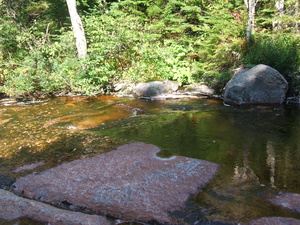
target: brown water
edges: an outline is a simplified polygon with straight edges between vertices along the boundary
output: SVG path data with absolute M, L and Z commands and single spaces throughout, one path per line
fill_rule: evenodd
M 202 159 L 220 164 L 219 172 L 215 179 L 193 199 L 189 203 L 186 209 L 176 213 L 177 217 L 182 217 L 191 224 L 204 224 L 210 221 L 232 224 L 246 223 L 253 219 L 265 216 L 287 216 L 300 219 L 300 215 L 296 215 L 270 204 L 266 201 L 280 191 L 300 193 L 300 112 L 298 108 L 272 107 L 265 106 L 247 107 L 225 107 L 221 101 L 205 99 L 191 99 L 152 101 L 130 98 L 121 98 L 110 96 L 102 96 L 95 98 L 76 97 L 70 98 L 66 97 L 36 102 L 21 103 L 4 100 L 0 103 L 0 174 L 14 178 L 23 176 L 33 171 L 41 171 L 75 159 L 89 157 L 106 152 L 122 144 L 133 141 L 142 141 L 156 145 L 162 149 L 161 156 L 166 157 L 173 155 L 178 155 Z M 38 162 L 44 163 L 35 169 L 16 173 L 12 171 L 22 166 Z M 9 222 L 0 221 L 0 224 L 34 224 L 24 220 L 18 220 Z

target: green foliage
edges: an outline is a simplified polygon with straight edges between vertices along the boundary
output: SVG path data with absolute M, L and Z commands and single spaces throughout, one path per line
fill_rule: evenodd
M 255 23 L 256 28 L 260 29 L 265 32 L 272 30 L 279 30 L 280 32 L 291 33 L 300 32 L 295 29 L 297 24 L 299 24 L 300 18 L 300 14 L 296 12 L 299 11 L 299 5 L 297 6 L 297 0 L 285 0 L 284 5 L 283 14 L 280 14 L 275 7 L 276 1 L 263 0 L 258 2 L 257 9 L 258 7 L 256 18 L 256 25 Z
M 85 17 L 85 26 L 89 44 L 90 63 L 96 68 L 107 75 L 108 79 L 128 79 L 134 82 L 169 79 L 178 81 L 183 84 L 201 81 L 213 82 L 202 75 L 206 72 L 224 70 L 228 69 L 239 63 L 238 51 L 235 57 L 232 57 L 232 52 L 237 51 L 241 42 L 242 30 L 241 23 L 231 16 L 231 11 L 216 3 L 214 7 L 207 3 L 195 0 L 179 1 L 175 0 L 150 2 L 143 0 L 137 1 L 125 0 L 119 3 L 114 3 L 108 12 L 104 14 L 98 14 L 93 12 Z
M 80 16 L 83 21 L 88 43 L 88 57 L 84 60 L 77 61 L 76 50 L 65 1 L 57 0 L 0 0 L 0 91 L 13 95 L 31 91 L 42 91 L 46 92 L 61 91 L 78 92 L 91 95 L 103 90 L 112 83 L 122 80 L 129 80 L 134 83 L 155 80 L 174 80 L 184 84 L 203 81 L 219 90 L 222 89 L 231 76 L 233 68 L 238 67 L 243 61 L 249 64 L 264 63 L 288 74 L 296 74 L 299 70 L 299 44 L 293 29 L 298 18 L 293 10 L 294 0 L 286 0 L 286 8 L 285 15 L 279 18 L 283 25 L 280 31 L 275 32 L 285 33 L 284 37 L 277 36 L 273 33 L 269 35 L 273 22 L 279 19 L 273 2 L 269 0 L 258 1 L 256 26 L 260 29 L 255 34 L 255 41 L 247 52 L 244 43 L 247 15 L 243 0 L 157 0 L 153 1 L 145 0 L 87 0 L 77 1 Z
M 151 17 L 159 14 L 158 6 L 153 7 L 149 7 L 150 10 L 145 9 L 145 1 L 139 1 L 135 2 L 129 1 L 123 1 L 122 4 L 118 4 L 113 6 L 110 12 L 103 15 L 97 15 L 87 16 L 85 22 L 86 31 L 89 42 L 89 52 L 91 63 L 94 63 L 94 67 L 103 72 L 103 68 L 109 69 L 105 72 L 109 78 L 120 79 L 129 79 L 134 82 L 148 81 L 157 79 L 161 80 L 166 79 L 172 79 L 184 83 L 192 82 L 192 74 L 195 69 L 196 64 L 189 60 L 188 54 L 193 52 L 192 47 L 182 41 L 164 38 L 163 37 L 166 33 L 164 24 L 150 22 L 148 24 L 145 13 L 150 13 Z M 135 16 L 131 15 L 132 11 L 128 15 L 128 6 L 135 8 Z M 154 14 L 153 8 L 156 10 Z
M 297 36 L 280 33 L 276 35 L 267 35 L 265 34 L 257 35 L 254 40 L 245 57 L 245 63 L 250 65 L 261 64 L 265 64 L 270 66 L 276 69 L 282 74 L 286 76 L 296 74 L 300 72 L 300 40 Z
M 53 37 L 57 41 L 50 43 L 42 43 L 39 45 L 34 47 L 29 53 L 20 60 L 17 59 L 11 60 L 1 64 L 1 74 L 3 86 L 0 87 L 0 91 L 12 95 L 16 95 L 28 92 L 39 91 L 45 92 L 66 91 L 78 92 L 88 94 L 94 94 L 95 90 L 99 90 L 99 86 L 96 87 L 92 85 L 86 73 L 86 67 L 83 61 L 79 62 L 76 56 L 76 51 L 74 47 L 73 32 L 64 32 L 58 37 Z M 10 67 L 10 71 L 6 69 Z

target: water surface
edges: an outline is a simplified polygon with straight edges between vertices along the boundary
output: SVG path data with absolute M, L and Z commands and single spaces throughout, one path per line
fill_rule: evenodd
M 227 107 L 223 105 L 221 101 L 208 99 L 184 99 L 176 100 L 152 101 L 141 99 L 107 96 L 102 96 L 93 98 L 77 97 L 70 98 L 66 97 L 34 102 L 21 103 L 1 100 L 0 112 L 0 174 L 13 178 L 24 176 L 34 170 L 15 173 L 13 171 L 22 166 L 38 162 L 44 163 L 33 171 L 41 171 L 75 159 L 89 157 L 107 152 L 122 144 L 134 141 L 142 141 L 156 145 L 162 149 L 160 157 L 169 157 L 173 155 L 177 155 L 207 160 L 220 164 L 220 169 L 214 180 L 193 199 L 189 202 L 187 208 L 180 212 L 176 212 L 176 216 L 181 217 L 191 224 L 203 224 L 211 221 L 230 224 L 246 223 L 254 219 L 266 216 L 286 216 L 300 219 L 300 216 L 269 204 L 267 200 L 281 191 L 300 193 L 300 116 L 298 108 L 288 108 L 279 106 Z

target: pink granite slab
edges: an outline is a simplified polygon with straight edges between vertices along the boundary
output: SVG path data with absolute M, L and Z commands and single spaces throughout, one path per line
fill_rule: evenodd
M 2 190 L 0 188 L 0 218 L 6 220 L 11 220 L 24 217 L 28 217 L 38 221 L 53 225 L 97 225 L 109 225 L 112 223 L 104 217 L 96 215 L 92 215 L 60 209 L 54 207 L 40 202 L 19 197 L 12 193 L 8 191 Z
M 31 174 L 25 177 L 18 179 L 14 184 L 14 192 L 28 198 L 37 200 L 73 210 L 85 211 L 113 216 L 114 217 L 129 220 L 148 221 L 157 221 L 161 223 L 171 223 L 172 220 L 171 213 L 184 207 L 188 199 L 209 183 L 216 173 L 218 168 L 217 164 L 201 160 L 178 156 L 165 159 L 155 155 L 161 150 L 154 145 L 138 142 L 124 145 L 108 153 L 91 158 L 83 159 L 64 164 L 38 174 Z
M 262 217 L 264 218 L 257 219 L 250 222 L 249 225 L 300 225 L 300 220 L 298 220 L 293 218 L 275 217 Z

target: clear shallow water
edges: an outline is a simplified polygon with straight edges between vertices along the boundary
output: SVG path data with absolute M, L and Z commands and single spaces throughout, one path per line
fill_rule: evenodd
M 271 205 L 266 201 L 280 191 L 300 193 L 300 112 L 298 108 L 270 107 L 266 106 L 244 107 L 225 107 L 221 101 L 205 99 L 191 99 L 152 101 L 130 98 L 120 98 L 109 96 L 103 96 L 96 98 L 61 98 L 28 104 L 3 102 L 0 108 L 0 170 L 0 174 L 11 177 L 23 176 L 33 171 L 26 171 L 19 173 L 11 172 L 21 166 L 41 161 L 45 164 L 34 170 L 44 170 L 74 159 L 89 157 L 106 152 L 122 144 L 133 141 L 142 141 L 156 145 L 162 149 L 161 156 L 166 157 L 178 155 L 202 159 L 220 164 L 220 169 L 215 179 L 194 198 L 189 203 L 186 209 L 180 212 L 176 212 L 176 216 L 182 217 L 191 224 L 202 224 L 211 221 L 233 224 L 246 223 L 253 219 L 265 216 L 287 216 L 300 219 L 300 216 Z

